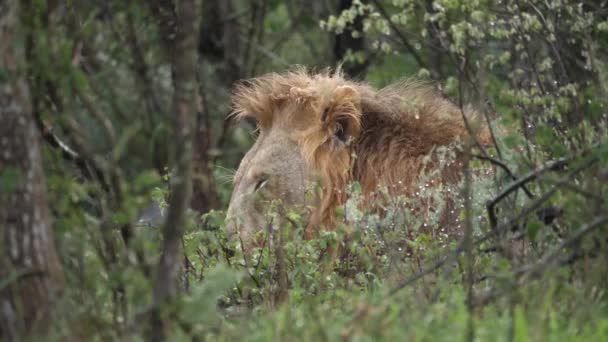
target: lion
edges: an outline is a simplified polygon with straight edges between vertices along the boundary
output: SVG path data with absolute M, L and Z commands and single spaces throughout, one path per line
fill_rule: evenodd
M 281 219 L 269 220 L 268 215 L 272 203 L 279 199 L 282 205 L 293 208 L 301 208 L 306 222 L 305 236 L 311 237 L 322 228 L 331 229 L 336 223 L 336 209 L 348 200 L 347 185 L 358 182 L 364 197 L 371 198 L 380 187 L 386 187 L 392 195 L 413 193 L 413 188 L 424 169 L 438 167 L 438 146 L 456 150 L 456 159 L 444 167 L 435 183 L 456 183 L 461 179 L 463 154 L 456 143 L 471 138 L 463 117 L 477 123 L 477 114 L 470 108 L 459 108 L 444 98 L 428 83 L 413 80 L 401 81 L 378 90 L 364 83 L 346 79 L 340 70 L 314 73 L 302 68 L 282 73 L 272 73 L 236 84 L 233 93 L 233 116 L 236 120 L 248 117 L 255 119 L 259 133 L 255 142 L 242 160 L 234 176 L 234 188 L 227 213 L 225 231 L 229 237 L 237 234 L 246 242 L 256 232 L 276 227 Z M 485 144 L 488 140 L 487 129 L 480 128 L 474 137 Z M 307 191 L 315 184 L 321 189 L 314 196 Z M 445 222 L 456 219 L 446 216 Z

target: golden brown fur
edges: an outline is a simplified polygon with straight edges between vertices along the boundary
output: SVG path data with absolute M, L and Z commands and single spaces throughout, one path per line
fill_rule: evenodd
M 250 116 L 256 119 L 261 130 L 277 126 L 288 132 L 290 137 L 298 143 L 307 165 L 321 175 L 323 186 L 322 198 L 311 218 L 311 225 L 317 228 L 320 224 L 332 226 L 336 206 L 344 203 L 347 198 L 344 190 L 347 184 L 356 181 L 360 183 L 365 194 L 372 194 L 380 184 L 388 186 L 401 182 L 395 192 L 407 194 L 424 167 L 423 158 L 439 146 L 446 146 L 468 136 L 460 109 L 445 99 L 426 83 L 417 81 L 402 81 L 377 91 L 366 84 L 345 79 L 339 71 L 333 73 L 329 71 L 313 74 L 303 69 L 293 71 L 280 74 L 274 73 L 244 82 L 236 87 L 234 97 L 234 115 L 238 118 Z M 458 179 L 459 165 L 454 165 L 446 172 L 442 172 L 443 180 L 452 182 Z M 485 144 L 489 138 L 485 130 L 476 136 Z M 466 115 L 474 123 L 474 112 L 465 109 Z M 347 138 L 347 143 L 340 139 L 341 134 Z

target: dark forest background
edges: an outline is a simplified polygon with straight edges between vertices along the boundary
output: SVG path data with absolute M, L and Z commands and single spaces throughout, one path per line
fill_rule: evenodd
M 374 340 L 606 340 L 608 336 L 608 242 L 606 238 L 608 218 L 608 1 L 516 0 L 282 0 L 107 0 L 0 0 L 0 339 L 5 340 Z M 297 239 L 257 250 L 250 258 L 222 236 L 223 214 L 231 193 L 230 176 L 255 138 L 253 121 L 229 121 L 231 88 L 239 80 L 304 65 L 319 70 L 340 65 L 347 76 L 381 87 L 408 76 L 429 81 L 456 104 L 475 106 L 493 130 L 493 146 L 472 149 L 461 194 L 466 199 L 461 211 L 468 238 L 443 247 L 422 231 L 403 248 L 402 230 L 418 230 L 423 219 L 412 215 L 394 225 L 402 210 L 390 207 L 384 219 L 362 212 L 361 229 L 345 243 L 343 228 L 327 232 L 312 240 Z M 330 259 L 324 251 L 338 243 L 351 252 L 347 260 Z M 475 169 L 494 167 L 495 175 L 481 178 Z

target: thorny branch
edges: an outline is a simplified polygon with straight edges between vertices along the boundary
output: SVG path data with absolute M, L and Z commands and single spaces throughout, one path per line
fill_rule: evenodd
M 580 242 L 587 234 L 608 224 L 608 216 L 603 215 L 597 217 L 590 222 L 585 224 L 568 238 L 543 256 L 538 262 L 532 264 L 528 264 L 514 270 L 513 273 L 517 278 L 517 284 L 522 284 L 526 281 L 536 277 L 540 277 L 548 268 L 552 264 L 556 262 L 562 254 L 564 249 Z M 475 298 L 474 303 L 475 306 L 482 306 L 495 299 L 502 294 L 506 292 L 506 289 L 501 289 L 493 288 Z M 486 279 L 491 277 L 484 277 L 481 279 Z
M 521 210 L 519 214 L 502 224 L 493 226 L 494 229 L 472 242 L 472 247 L 480 245 L 496 234 L 510 229 L 517 225 L 521 220 L 537 210 L 559 189 L 569 184 L 574 176 L 597 162 L 597 157 L 590 157 L 568 173 L 569 174 L 560 181 L 556 182 L 554 186 L 548 191 L 537 198 Z M 465 251 L 466 241 L 463 237 L 458 244 L 458 245 L 437 262 L 425 269 L 413 275 L 401 282 L 389 291 L 389 296 L 394 295 L 404 288 L 409 286 L 428 275 L 452 263 L 461 252 Z M 550 171 L 560 170 L 567 166 L 570 162 L 584 154 L 588 153 L 589 149 L 580 153 L 548 163 L 542 167 L 520 178 L 493 199 L 498 203 L 502 199 L 525 184 L 536 179 L 545 172 Z M 574 242 L 580 240 L 579 233 L 584 235 L 599 225 L 605 223 L 606 217 L 603 216 L 591 223 L 589 228 L 582 227 L 580 232 L 574 235 L 563 243 L 560 248 L 553 252 L 556 253 Z M 479 305 L 479 296 L 474 301 L 474 305 Z M 552 253 L 546 260 L 548 260 L 555 257 Z

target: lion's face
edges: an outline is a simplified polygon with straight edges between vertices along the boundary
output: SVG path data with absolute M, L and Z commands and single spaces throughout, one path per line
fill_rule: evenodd
M 238 235 L 242 240 L 248 240 L 251 235 L 257 231 L 275 228 L 281 224 L 279 215 L 271 218 L 271 212 L 284 209 L 293 210 L 298 210 L 306 220 L 307 216 L 306 204 L 313 205 L 311 196 L 305 194 L 312 184 L 312 170 L 308 169 L 299 146 L 280 126 L 261 131 L 256 142 L 242 160 L 234 178 L 234 188 L 227 215 L 226 233 L 230 236 Z
M 297 210 L 308 229 L 317 228 L 320 222 L 326 223 L 332 209 L 339 200 L 336 196 L 345 183 L 351 156 L 349 142 L 356 138 L 360 130 L 360 116 L 359 93 L 352 85 L 346 85 L 340 77 L 324 77 L 314 78 L 296 73 L 285 75 L 270 75 L 252 80 L 236 89 L 234 99 L 236 117 L 248 116 L 256 119 L 260 134 L 256 142 L 243 159 L 235 175 L 233 192 L 227 215 L 226 233 L 233 236 L 236 232 L 243 241 L 249 241 L 253 233 L 282 225 L 281 218 L 285 215 L 280 210 Z

